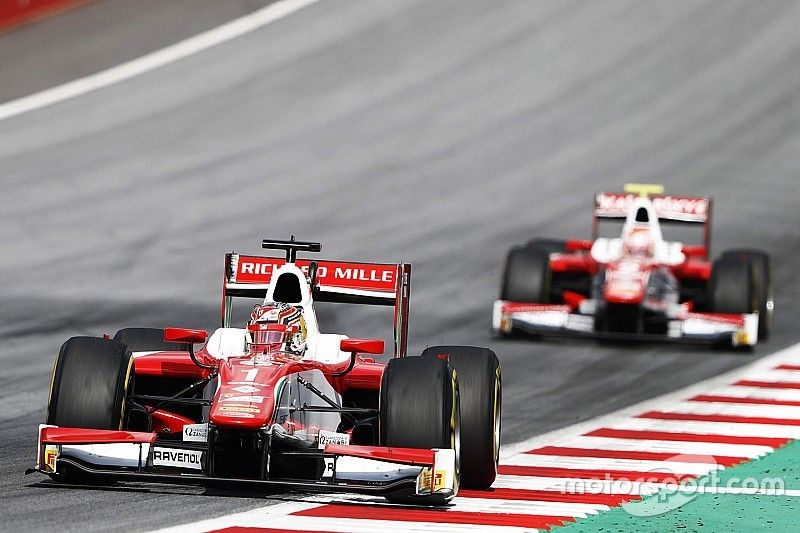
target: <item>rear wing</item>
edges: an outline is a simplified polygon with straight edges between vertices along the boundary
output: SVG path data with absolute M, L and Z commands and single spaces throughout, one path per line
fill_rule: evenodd
M 658 194 L 649 194 L 660 222 L 677 223 L 695 225 L 703 225 L 704 235 L 703 239 L 707 254 L 710 247 L 712 208 L 712 199 L 708 197 L 682 196 Z M 633 193 L 621 193 L 599 192 L 594 196 L 593 225 L 592 235 L 595 240 L 599 235 L 598 223 L 602 219 L 624 219 L 638 195 Z
M 320 302 L 351 303 L 360 304 L 394 306 L 394 337 L 396 357 L 406 355 L 408 326 L 411 265 L 406 263 L 387 264 L 331 261 L 313 261 L 305 259 L 299 259 L 293 262 L 305 273 L 311 283 L 312 300 Z M 286 259 L 280 258 L 243 255 L 228 252 L 225 257 L 225 269 L 222 305 L 222 327 L 230 327 L 233 297 L 265 298 L 274 270 L 286 263 Z

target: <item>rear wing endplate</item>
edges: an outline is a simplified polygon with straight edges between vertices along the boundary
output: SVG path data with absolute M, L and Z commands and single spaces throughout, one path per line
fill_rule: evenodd
M 312 284 L 312 300 L 320 302 L 328 302 L 394 306 L 394 328 L 395 356 L 406 356 L 407 344 L 411 267 L 408 263 L 390 264 L 325 261 L 313 261 L 300 258 L 294 262 L 306 275 Z M 223 327 L 230 327 L 231 319 L 232 297 L 260 298 L 266 297 L 273 271 L 287 262 L 281 258 L 241 255 L 237 253 L 228 253 L 225 257 L 225 272 L 223 286 L 222 319 Z

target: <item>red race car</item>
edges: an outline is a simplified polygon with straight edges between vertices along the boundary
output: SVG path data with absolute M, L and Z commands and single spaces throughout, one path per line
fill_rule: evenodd
M 74 337 L 63 344 L 55 364 L 45 425 L 40 426 L 36 469 L 57 481 L 98 483 L 129 480 L 189 484 L 237 484 L 323 492 L 339 491 L 382 495 L 394 502 L 428 505 L 442 505 L 455 497 L 459 487 L 488 488 L 496 477 L 499 448 L 501 385 L 498 359 L 489 349 L 461 346 L 430 347 L 419 357 L 406 357 L 411 265 L 296 260 L 297 252 L 320 252 L 320 243 L 264 240 L 263 248 L 285 250 L 286 259 L 226 254 L 221 327 L 209 337 L 205 331 L 176 328 L 125 328 L 112 338 Z M 384 353 L 384 341 L 320 333 L 314 308 L 315 300 L 394 306 L 394 357 L 386 365 L 363 355 Z M 245 327 L 231 327 L 233 300 L 239 297 L 258 298 Z M 194 344 L 206 343 L 195 352 Z
M 711 213 L 711 198 L 664 195 L 663 187 L 657 185 L 627 184 L 624 193 L 599 193 L 595 195 L 592 240 L 563 241 L 538 239 L 512 249 L 507 256 L 499 300 L 494 305 L 492 326 L 497 334 L 567 334 L 616 339 L 652 339 L 730 344 L 734 346 L 750 346 L 770 335 L 773 311 L 772 264 L 769 255 L 761 250 L 742 249 L 726 251 L 713 262 L 709 261 Z M 700 226 L 703 230 L 703 243 L 691 245 L 663 239 L 661 223 Z M 601 221 L 623 222 L 620 237 L 600 237 Z

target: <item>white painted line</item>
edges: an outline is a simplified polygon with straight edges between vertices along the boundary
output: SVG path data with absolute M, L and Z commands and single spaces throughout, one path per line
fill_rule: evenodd
M 261 527 L 274 521 L 278 517 L 318 506 L 318 504 L 306 502 L 293 501 L 264 507 L 253 510 L 230 514 L 225 516 L 197 521 L 191 523 L 155 530 L 151 533 L 184 533 L 210 531 L 227 527 L 247 524 L 254 527 Z
M 507 460 L 503 464 L 507 466 L 518 466 L 547 467 L 573 469 L 587 469 L 633 471 L 638 471 L 642 472 L 653 471 L 698 475 L 722 468 L 722 466 L 715 463 L 706 463 L 671 461 L 624 459 L 611 459 L 591 457 L 556 456 L 521 454 Z
M 774 450 L 769 446 L 737 444 L 656 440 L 580 436 L 572 439 L 561 441 L 558 445 L 568 447 L 618 451 L 647 451 L 661 453 L 708 455 L 751 458 L 760 457 Z
M 768 369 L 766 370 L 754 371 L 742 379 L 757 381 L 776 382 L 800 383 L 800 372 L 796 371 L 773 369 Z
M 73 98 L 95 90 L 121 82 L 236 38 L 283 18 L 303 8 L 315 3 L 320 0 L 280 0 L 254 12 L 207 31 L 138 58 L 97 73 L 5 103 L 0 105 L 0 120 L 12 117 Z
M 447 511 L 489 513 L 559 516 L 567 518 L 576 517 L 584 518 L 591 514 L 597 514 L 597 511 L 611 509 L 607 506 L 593 506 L 589 504 L 574 504 L 563 502 L 542 502 L 532 501 L 462 498 L 456 498 L 454 506 Z
M 522 500 L 491 498 L 468 497 L 458 496 L 447 506 L 446 511 L 521 514 L 535 514 L 570 517 L 579 515 L 595 514 L 599 511 L 611 509 L 608 505 L 601 504 L 549 501 Z M 333 503 L 358 504 L 397 508 L 396 505 L 389 504 L 384 498 L 347 494 L 340 495 L 317 495 L 308 497 L 308 501 L 323 504 Z
M 396 521 L 361 519 L 289 516 L 276 520 L 271 517 L 267 523 L 269 527 L 285 530 L 320 531 L 342 533 L 485 533 L 535 533 L 540 530 L 528 528 L 508 526 L 494 526 L 463 524 L 452 524 L 418 521 Z M 249 525 L 249 527 L 264 527 L 265 522 L 261 522 L 256 525 Z
M 720 435 L 737 437 L 800 438 L 800 427 L 768 424 L 731 423 L 727 422 L 710 422 L 637 418 L 630 418 L 608 426 L 614 429 L 656 431 L 711 435 Z
M 282 530 L 325 531 L 348 533 L 374 533 L 378 532 L 395 533 L 442 533 L 475 532 L 486 533 L 487 529 L 493 533 L 536 533 L 535 529 L 507 526 L 494 526 L 459 524 L 444 524 L 432 522 L 399 521 L 395 522 L 383 520 L 316 517 L 284 515 L 273 512 L 277 507 L 286 508 L 282 505 L 263 508 L 227 516 L 195 522 L 190 524 L 157 530 L 157 533 L 190 533 L 210 531 L 231 527 L 252 528 L 270 528 Z
M 581 503 L 499 499 L 490 499 L 457 497 L 453 500 L 454 505 L 448 509 L 454 511 L 493 513 L 541 515 L 572 517 L 583 517 L 610 509 L 608 505 Z
M 800 389 L 775 389 L 759 387 L 737 386 L 720 387 L 704 394 L 708 395 L 728 396 L 740 398 L 752 398 L 768 400 L 791 401 L 800 401 Z
M 499 475 L 492 487 L 507 489 L 538 490 L 550 491 L 556 494 L 572 495 L 577 494 L 615 494 L 629 495 L 652 494 L 663 488 L 675 487 L 675 484 L 647 482 L 637 483 L 632 483 L 633 480 L 608 480 L 600 476 L 596 479 L 534 476 Z M 641 478 L 646 479 L 646 474 Z
M 788 406 L 753 404 L 742 404 L 715 402 L 703 402 L 685 401 L 658 410 L 662 412 L 707 415 L 739 416 L 748 417 L 760 417 L 780 419 L 793 419 L 800 420 L 800 406 Z

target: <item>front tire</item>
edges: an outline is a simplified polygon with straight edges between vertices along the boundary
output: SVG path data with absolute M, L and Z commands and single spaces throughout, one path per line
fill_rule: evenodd
M 123 344 L 115 340 L 89 337 L 73 337 L 62 345 L 55 365 L 47 414 L 47 424 L 63 427 L 98 429 L 122 429 L 125 418 L 126 400 L 127 390 L 132 376 L 133 362 L 130 350 Z
M 501 374 L 499 360 L 494 352 L 486 348 L 467 346 L 433 346 L 423 351 L 422 357 L 437 356 L 441 354 L 447 355 L 449 363 L 456 371 L 458 376 L 462 418 L 461 425 L 462 442 L 461 447 L 461 483 L 465 488 L 476 489 L 488 489 L 496 478 L 498 468 L 500 439 L 500 421 L 502 397 Z
M 446 361 L 428 357 L 405 357 L 390 360 L 382 376 L 379 400 L 379 435 L 381 446 L 404 447 L 426 449 L 454 449 L 456 454 L 456 484 L 459 484 L 460 444 L 460 406 L 457 374 Z M 424 498 L 416 497 L 412 493 L 386 496 L 391 502 L 425 504 Z
M 123 429 L 126 417 L 127 397 L 133 371 L 133 360 L 130 350 L 123 344 L 115 340 L 89 337 L 73 337 L 63 344 L 55 363 L 45 423 L 61 427 L 116 430 Z M 67 470 L 49 476 L 56 481 L 76 481 L 94 484 L 98 481 L 81 473 Z
M 748 261 L 752 267 L 756 291 L 756 299 L 759 316 L 758 333 L 759 340 L 766 340 L 770 337 L 773 321 L 774 296 L 773 287 L 773 266 L 771 258 L 767 253 L 759 250 L 745 249 L 736 249 L 723 252 L 722 258 L 737 258 L 741 261 Z
M 752 313 L 756 311 L 756 292 L 754 272 L 750 261 L 739 257 L 731 256 L 724 256 L 714 261 L 708 287 L 708 299 L 712 312 L 736 314 Z
M 550 299 L 550 291 L 552 274 L 550 268 L 549 253 L 541 249 L 524 247 L 515 247 L 510 250 L 507 256 L 501 287 L 500 299 L 510 301 L 532 303 L 548 303 Z

